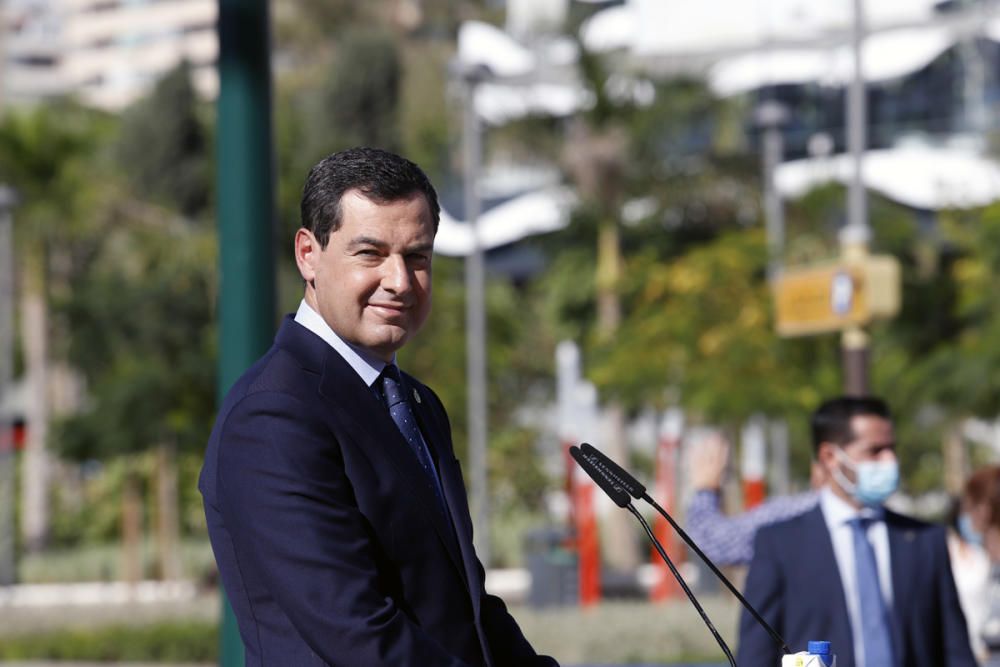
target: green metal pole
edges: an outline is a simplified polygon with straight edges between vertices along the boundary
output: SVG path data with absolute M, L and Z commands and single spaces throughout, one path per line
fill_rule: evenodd
M 220 85 L 217 120 L 217 197 L 220 262 L 219 336 L 218 353 L 218 395 L 223 396 L 240 374 L 269 347 L 275 328 L 275 286 L 273 244 L 274 231 L 271 116 L 270 38 L 267 0 L 219 0 L 219 73 Z M 219 665 L 231 667 L 244 664 L 244 650 L 231 607 L 224 597 Z

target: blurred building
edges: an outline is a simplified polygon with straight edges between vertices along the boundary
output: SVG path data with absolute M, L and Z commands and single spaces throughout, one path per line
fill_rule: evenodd
M 813 153 L 818 145 L 833 153 L 845 150 L 845 92 L 853 75 L 853 3 L 830 0 L 768 0 L 752 3 L 735 0 L 707 0 L 695 4 L 681 0 L 629 0 L 596 13 L 581 27 L 581 38 L 588 48 L 605 53 L 616 53 L 653 76 L 690 75 L 704 78 L 715 94 L 725 97 L 745 96 L 751 109 L 764 100 L 779 101 L 788 111 L 782 130 L 787 157 L 802 157 Z M 868 101 L 868 145 L 873 148 L 887 148 L 916 134 L 938 143 L 962 134 L 962 141 L 980 141 L 998 125 L 994 107 L 1000 93 L 1000 3 L 995 0 L 863 0 L 865 38 L 861 56 Z M 754 119 L 748 116 L 747 130 L 753 142 L 758 138 Z M 826 136 L 823 142 L 809 144 L 819 132 Z
M 215 67 L 218 51 L 216 30 L 217 0 L 8 0 L 2 7 L 3 31 L 2 36 L 3 66 L 2 95 L 4 103 L 23 103 L 72 94 L 88 104 L 111 110 L 120 109 L 144 93 L 167 71 L 184 59 L 191 62 L 195 87 L 209 98 L 217 94 L 218 80 Z
M 631 96 L 638 104 L 653 97 L 642 81 L 687 77 L 703 80 L 714 95 L 735 100 L 744 111 L 742 136 L 751 152 L 761 151 L 764 131 L 780 134 L 782 150 L 777 159 L 776 186 L 782 197 L 798 197 L 816 184 L 832 180 L 850 182 L 854 169 L 847 153 L 846 97 L 854 76 L 854 3 L 840 0 L 554 0 L 507 0 L 506 35 L 492 26 L 467 21 L 459 31 L 459 60 L 485 68 L 491 75 L 476 91 L 475 104 L 480 117 L 490 126 L 528 115 L 572 116 L 593 102 L 576 78 L 556 75 L 571 70 L 579 54 L 562 36 L 543 38 L 552 25 L 575 16 L 580 22 L 579 41 L 587 50 L 604 55 L 615 73 L 608 79 L 608 93 Z M 862 0 L 861 68 L 867 109 L 865 186 L 920 212 L 982 205 L 1000 198 L 1000 168 L 992 157 L 1000 139 L 1000 0 Z M 706 117 L 703 126 L 691 127 L 675 150 L 698 155 L 712 149 L 714 119 Z

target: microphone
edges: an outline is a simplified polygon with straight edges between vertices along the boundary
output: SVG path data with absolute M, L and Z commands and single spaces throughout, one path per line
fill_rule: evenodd
M 781 647 L 786 654 L 793 653 L 785 641 L 760 615 L 728 579 L 666 511 L 647 493 L 645 488 L 635 478 L 602 452 L 588 443 L 581 443 L 583 455 L 594 461 L 608 479 L 616 480 L 619 487 L 633 498 L 644 500 L 669 522 L 673 529 L 710 569 L 714 574 L 740 602 L 759 624 Z
M 570 454 L 604 492 L 621 508 L 626 508 L 631 504 L 630 493 L 607 472 L 605 467 L 601 465 L 600 459 L 594 454 L 595 450 L 588 452 L 576 446 L 570 446 Z
M 572 445 L 569 450 L 572 457 L 605 493 L 620 507 L 628 509 L 641 523 L 648 537 L 695 608 L 723 651 L 732 667 L 736 667 L 736 663 L 731 651 L 698 601 L 654 534 L 648 523 L 631 503 L 630 492 L 623 483 L 621 477 L 614 474 L 594 452 L 600 454 L 595 448 L 585 451 Z

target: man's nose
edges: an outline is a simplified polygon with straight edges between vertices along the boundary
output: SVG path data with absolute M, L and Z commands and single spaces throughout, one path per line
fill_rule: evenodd
M 897 457 L 895 451 L 891 449 L 886 449 L 881 451 L 878 455 L 878 460 L 886 462 L 891 461 L 897 461 Z
M 382 281 L 382 286 L 387 289 L 397 293 L 405 292 L 409 291 L 412 285 L 412 281 L 409 270 L 404 257 L 397 255 L 390 255 L 384 264 L 384 271 Z

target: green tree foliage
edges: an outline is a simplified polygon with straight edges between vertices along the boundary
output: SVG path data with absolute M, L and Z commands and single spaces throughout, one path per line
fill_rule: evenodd
M 490 442 L 488 452 L 488 477 L 495 519 L 493 528 L 516 526 L 517 534 L 497 537 L 493 564 L 511 566 L 518 563 L 521 547 L 519 534 L 529 516 L 536 521 L 543 493 L 551 487 L 537 452 L 537 434 L 519 419 L 519 412 L 534 404 L 544 404 L 547 397 L 544 388 L 550 380 L 552 371 L 551 351 L 554 346 L 539 323 L 534 296 L 502 280 L 489 280 L 486 289 L 488 377 L 488 422 Z M 424 329 L 398 354 L 401 366 L 426 382 L 438 393 L 449 414 L 455 451 L 460 460 L 468 462 L 468 442 L 465 317 L 465 289 L 461 260 L 438 256 L 434 269 L 434 310 Z
M 399 151 L 399 107 L 402 70 L 399 49 L 391 34 L 371 29 L 353 30 L 343 36 L 318 96 L 319 108 L 314 110 L 314 136 L 323 138 L 323 143 L 330 147 L 330 151 L 361 145 L 372 146 Z
M 275 124 L 276 129 L 277 205 L 283 238 L 290 239 L 299 225 L 299 203 L 303 183 L 310 168 L 329 153 L 364 144 L 400 152 L 402 139 L 401 110 L 403 71 L 399 45 L 390 33 L 377 27 L 366 27 L 343 32 L 333 48 L 322 49 L 294 76 L 285 77 L 277 86 Z M 279 253 L 282 269 L 281 293 L 291 292 L 298 276 L 290 263 L 291 253 Z M 419 130 L 418 139 L 439 136 L 432 130 Z M 425 96 L 437 94 L 424 90 Z
M 71 298 L 57 304 L 70 324 L 73 335 L 69 351 L 71 360 L 88 378 L 89 407 L 62 424 L 59 440 L 64 454 L 77 460 L 141 452 L 167 440 L 184 449 L 201 449 L 210 427 L 214 409 L 215 305 L 215 236 L 164 214 L 162 220 L 124 226 L 109 234 L 86 274 L 79 279 Z
M 122 171 L 137 198 L 167 205 L 190 217 L 205 213 L 210 200 L 211 180 L 209 153 L 209 138 L 198 112 L 198 103 L 191 79 L 191 66 L 183 60 L 158 82 L 151 94 L 134 104 L 124 115 L 117 152 Z
M 836 391 L 837 380 L 831 350 L 806 341 L 781 341 L 774 333 L 769 290 L 765 275 L 766 251 L 761 232 L 732 231 L 694 248 L 669 262 L 661 262 L 652 251 L 633 257 L 629 270 L 632 296 L 620 337 L 595 360 L 594 376 L 599 385 L 628 396 L 632 405 L 661 404 L 671 396 L 664 391 L 670 389 L 691 412 L 718 423 L 738 423 L 757 412 L 781 415 L 808 412 L 822 396 Z
M 114 130 L 114 121 L 104 114 L 83 108 L 66 100 L 32 108 L 6 112 L 0 125 L 0 181 L 17 190 L 19 201 L 15 230 L 18 246 L 28 243 L 67 245 L 90 236 L 94 218 L 100 215 L 109 198 L 98 174 L 106 174 L 106 149 Z
M 996 276 L 1000 273 L 1000 204 L 980 210 L 946 215 L 942 223 L 944 237 L 949 244 L 933 277 L 934 284 L 926 289 L 935 300 L 926 299 L 914 304 L 914 317 L 923 316 L 924 325 L 936 334 L 932 340 L 927 335 L 915 338 L 924 356 L 921 371 L 916 378 L 922 386 L 925 400 L 929 399 L 950 411 L 992 420 L 1000 411 L 1000 297 L 995 287 Z
M 997 242 L 1000 237 L 1000 208 L 995 204 L 981 209 L 942 213 L 932 229 L 918 227 L 916 218 L 910 217 L 910 241 L 898 255 L 904 267 L 904 309 L 898 318 L 876 329 L 874 379 L 878 391 L 888 396 L 901 415 L 900 441 L 909 456 L 903 458 L 903 471 L 912 487 L 919 490 L 940 487 L 942 467 L 942 440 L 964 419 L 972 416 L 993 421 L 1000 410 L 1000 379 L 996 363 L 1000 358 L 1000 301 L 993 286 L 1000 264 Z

